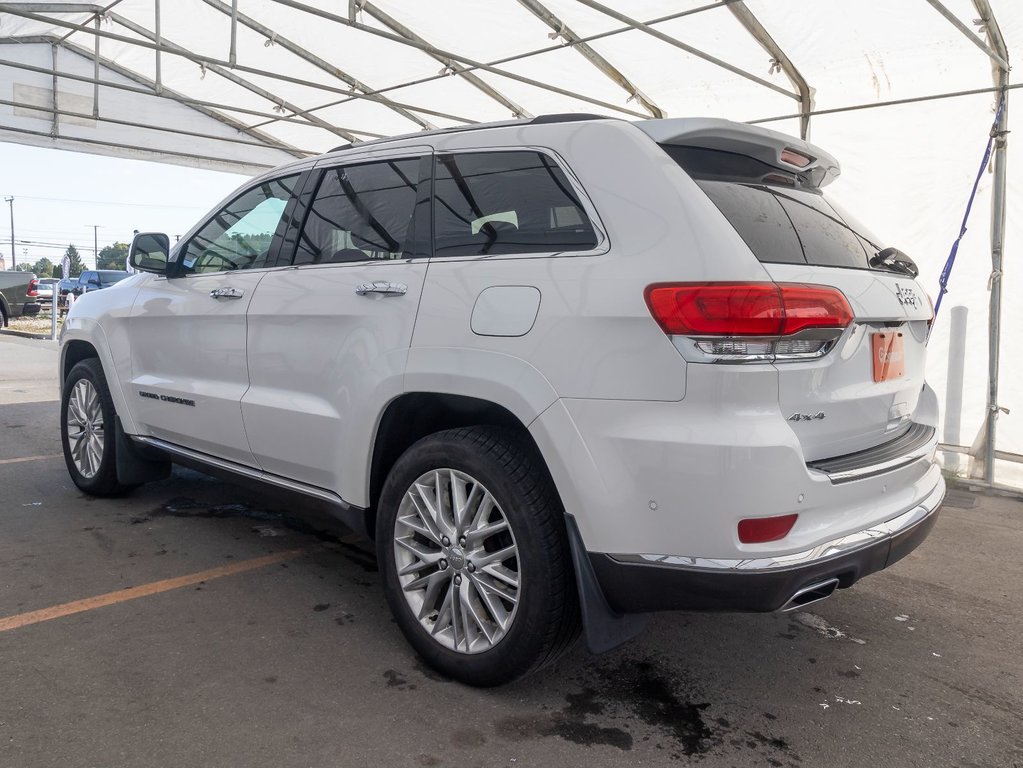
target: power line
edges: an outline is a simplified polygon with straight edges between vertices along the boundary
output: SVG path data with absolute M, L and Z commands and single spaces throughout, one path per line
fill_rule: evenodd
M 120 201 L 87 200 L 23 195 L 18 195 L 18 199 L 36 200 L 40 201 L 74 203 L 131 207 L 176 209 L 181 210 L 197 210 L 206 211 L 209 207 L 201 206 L 188 206 L 148 203 L 136 203 Z

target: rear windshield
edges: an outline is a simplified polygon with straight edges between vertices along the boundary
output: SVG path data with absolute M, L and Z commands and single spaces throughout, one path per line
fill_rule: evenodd
M 805 179 L 744 156 L 712 150 L 662 145 L 663 149 L 691 176 L 721 212 L 761 262 L 806 264 L 833 267 L 869 269 L 868 259 L 883 248 L 878 238 L 826 198 L 820 189 L 804 184 Z

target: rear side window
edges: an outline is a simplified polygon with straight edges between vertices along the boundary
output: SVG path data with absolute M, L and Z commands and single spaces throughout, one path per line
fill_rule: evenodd
M 420 158 L 407 158 L 328 169 L 324 171 L 301 233 L 294 261 L 295 265 L 395 259 L 402 258 L 409 244 L 419 181 Z
M 510 151 L 448 154 L 437 156 L 434 186 L 435 256 L 440 257 L 584 251 L 596 247 L 597 236 L 576 194 L 564 173 L 549 156 L 530 151 Z

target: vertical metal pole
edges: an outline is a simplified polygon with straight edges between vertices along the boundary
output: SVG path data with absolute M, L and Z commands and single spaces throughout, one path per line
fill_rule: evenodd
M 53 116 L 51 132 L 51 136 L 55 138 L 59 135 L 59 117 L 58 94 L 58 79 L 57 75 L 58 67 L 57 54 L 58 46 L 55 44 L 51 44 L 52 70 L 53 70 L 52 79 L 52 100 Z
M 161 64 L 161 23 L 160 0 L 154 0 L 155 18 L 154 30 L 155 40 L 155 82 L 156 86 L 155 90 L 158 95 L 162 93 Z
M 4 198 L 9 203 L 10 209 L 11 246 L 11 265 L 10 269 L 13 270 L 16 268 L 15 253 L 15 233 L 13 207 L 14 197 L 12 196 Z
M 961 424 L 968 310 L 965 306 L 956 306 L 951 309 L 950 318 L 950 331 L 946 386 L 946 396 L 943 435 L 943 442 L 953 445 L 959 445 L 961 438 Z M 957 473 L 960 463 L 960 456 L 953 452 L 946 452 L 944 459 L 945 468 Z
M 94 230 L 94 268 L 98 270 L 99 269 L 98 260 L 98 225 L 91 225 Z
M 1008 106 L 1008 72 L 1002 69 L 999 76 L 999 84 L 1002 88 L 1001 97 L 1005 102 L 996 128 L 992 198 L 991 245 L 992 271 L 990 281 L 989 324 L 989 362 L 985 457 L 985 481 L 993 484 L 996 425 L 999 411 L 998 400 L 998 391 L 1002 272 L 1006 215 L 1006 184 Z
M 235 66 L 237 58 L 236 52 L 237 36 L 237 0 L 232 0 L 231 11 L 231 22 L 230 43 L 229 62 L 232 67 Z
M 51 331 L 50 340 L 56 340 L 57 336 L 57 318 L 59 314 L 59 283 L 55 283 L 52 288 L 51 301 Z
M 100 45 L 101 38 L 99 34 L 101 22 L 100 16 L 98 13 L 95 18 L 95 26 L 96 32 L 94 44 L 94 87 L 93 116 L 95 120 L 99 118 L 99 103 Z

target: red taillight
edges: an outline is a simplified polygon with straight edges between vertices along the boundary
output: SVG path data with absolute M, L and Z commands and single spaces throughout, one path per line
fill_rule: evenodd
M 29 283 L 26 296 L 31 297 L 38 297 L 38 279 L 32 279 Z
M 791 530 L 798 518 L 798 514 L 787 514 L 789 515 L 760 518 L 743 519 L 738 522 L 738 532 L 739 542 L 748 544 L 771 542 L 785 538 Z
M 691 283 L 651 285 L 646 290 L 646 301 L 654 318 L 668 335 L 701 336 L 783 336 L 811 328 L 846 328 L 854 317 L 847 301 L 838 289 L 825 286 L 779 283 Z

